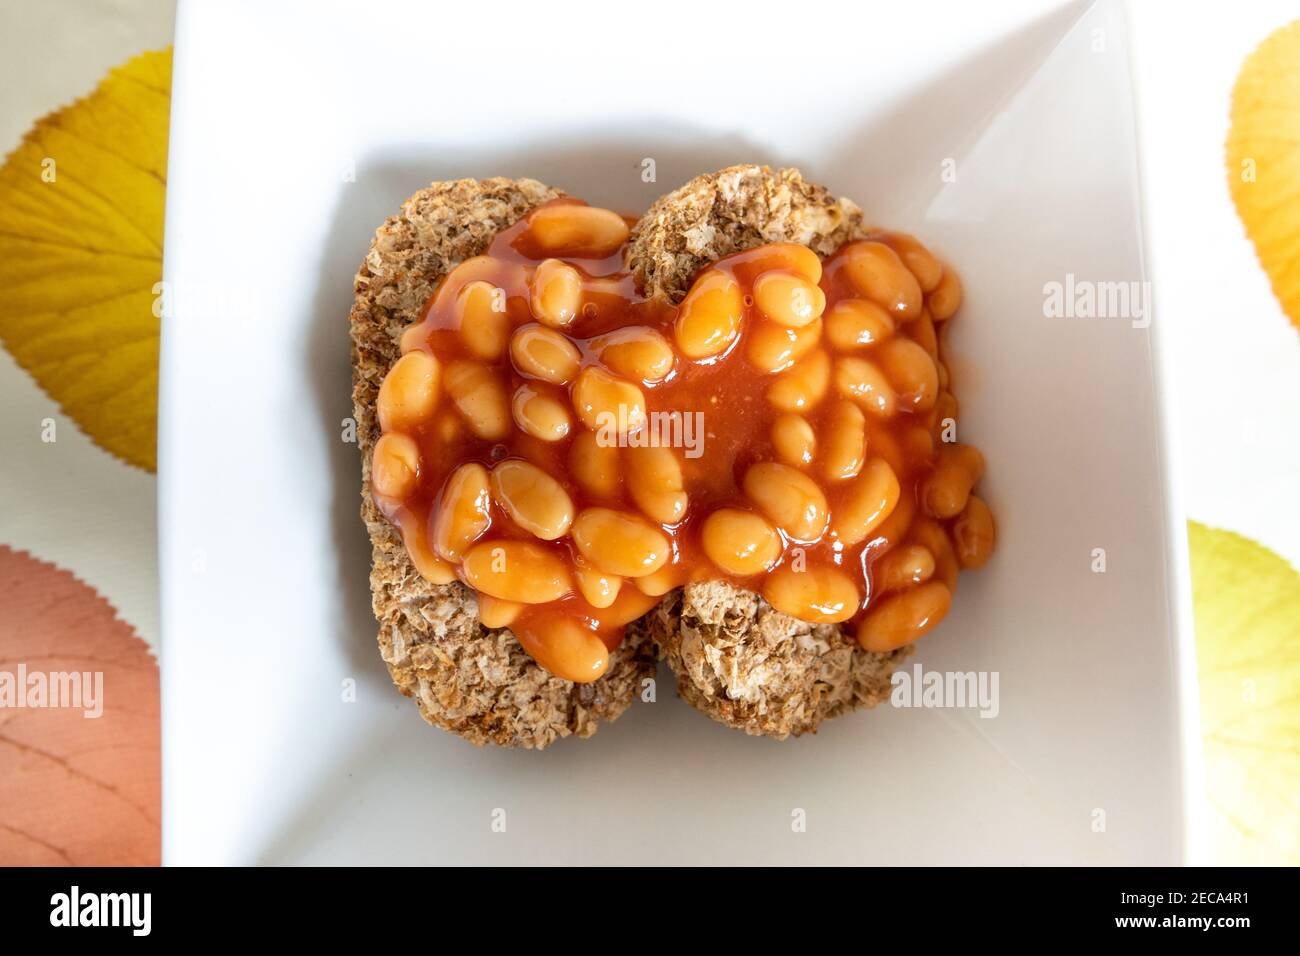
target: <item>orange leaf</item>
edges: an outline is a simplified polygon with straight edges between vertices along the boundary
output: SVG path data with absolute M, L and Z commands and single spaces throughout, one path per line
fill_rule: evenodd
M 0 781 L 0 865 L 157 865 L 159 858 L 159 676 L 157 664 L 144 644 L 100 595 L 65 571 L 0 545 Z M 54 707 L 51 675 L 66 675 L 59 700 L 75 705 Z M 33 706 L 41 682 L 47 686 L 42 706 Z
M 1230 189 L 1238 212 L 1277 297 L 1292 322 L 1300 329 L 1300 20 L 1274 32 L 1247 58 L 1235 83 L 1231 107 L 1231 126 L 1227 142 L 1227 170 Z

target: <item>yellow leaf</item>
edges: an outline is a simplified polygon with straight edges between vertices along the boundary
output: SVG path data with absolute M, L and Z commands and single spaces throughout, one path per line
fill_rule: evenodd
M 97 444 L 134 465 L 152 471 L 156 463 L 156 405 L 159 320 L 154 316 L 155 284 L 160 283 L 171 66 L 171 50 L 146 53 L 111 71 L 91 95 L 39 121 L 0 170 L 0 342 Z
M 1247 58 L 1236 81 L 1231 102 L 1231 125 L 1227 142 L 1227 169 L 1229 185 L 1237 210 L 1278 299 L 1292 322 L 1300 328 L 1300 20 L 1274 32 Z
M 1215 862 L 1226 864 L 1300 864 L 1300 575 L 1283 559 L 1243 536 L 1188 522 L 1202 712 L 1202 730 L 1210 811 L 1209 843 Z

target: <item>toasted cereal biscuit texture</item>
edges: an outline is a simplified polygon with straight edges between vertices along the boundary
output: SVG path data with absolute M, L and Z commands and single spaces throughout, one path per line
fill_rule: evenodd
M 678 679 L 679 693 L 693 706 L 721 723 L 755 734 L 781 738 L 815 731 L 822 721 L 859 707 L 872 707 L 890 697 L 890 677 L 895 665 L 912 651 L 909 646 L 887 654 L 865 652 L 838 625 L 809 625 L 774 609 L 758 595 L 723 581 L 690 584 L 658 607 L 639 625 L 659 646 Z
M 846 242 L 867 235 L 860 210 L 851 200 L 834 198 L 824 187 L 805 182 L 797 169 L 770 170 L 767 166 L 741 165 L 698 177 L 656 201 L 634 228 L 628 258 L 639 288 L 648 296 L 663 296 L 675 304 L 683 297 L 696 273 L 719 258 L 769 242 L 792 242 L 806 245 L 825 256 Z
M 653 651 L 641 631 L 633 632 L 612 655 L 607 675 L 590 684 L 578 684 L 555 677 L 536 664 L 507 629 L 488 630 L 480 626 L 474 594 L 460 583 L 433 585 L 421 577 L 410 562 L 399 534 L 378 511 L 369 494 L 370 453 L 380 433 L 374 406 L 382 379 L 400 354 L 400 334 L 419 314 L 438 281 L 460 261 L 483 252 L 495 233 L 515 222 L 535 206 L 562 194 L 535 181 L 497 178 L 436 183 L 414 195 L 378 231 L 354 282 L 355 301 L 350 315 L 354 410 L 362 462 L 362 517 L 372 540 L 372 605 L 379 624 L 379 647 L 394 682 L 404 695 L 414 697 L 425 720 L 474 742 L 539 749 L 566 735 L 591 736 L 601 720 L 615 720 L 631 703 L 643 678 L 654 676 Z
M 718 721 L 751 734 L 782 738 L 815 730 L 821 721 L 858 707 L 870 707 L 889 697 L 891 671 L 911 648 L 884 654 L 864 651 L 837 626 L 807 624 L 775 610 L 757 594 L 719 581 L 689 585 L 652 612 L 637 630 L 650 633 L 677 678 L 679 693 L 692 705 Z M 833 198 L 825 188 L 804 181 L 798 171 L 746 164 L 703 175 L 657 201 L 633 230 L 628 261 L 644 294 L 680 302 L 698 270 L 727 255 L 770 242 L 797 242 L 825 255 L 869 232 L 859 209 L 850 200 Z

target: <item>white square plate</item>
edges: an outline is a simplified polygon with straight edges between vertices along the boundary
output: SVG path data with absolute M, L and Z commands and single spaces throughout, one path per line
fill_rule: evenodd
M 1161 863 L 1185 857 L 1196 727 L 1182 527 L 1168 474 L 1153 331 L 1128 321 L 1045 318 L 1045 282 L 1146 280 L 1124 13 L 1115 3 L 887 4 L 795 15 L 787 3 L 725 10 L 687 1 L 550 12 L 396 2 L 270 4 L 181 2 L 177 31 L 165 271 L 172 295 L 164 330 L 160 434 L 163 640 L 164 857 L 167 862 L 1016 863 Z M 427 726 L 391 686 L 376 647 L 367 582 L 369 546 L 358 518 L 358 454 L 340 435 L 350 410 L 347 329 L 352 277 L 376 226 L 430 180 L 497 175 L 537 177 L 595 203 L 634 213 L 694 175 L 745 160 L 792 166 L 858 202 L 874 222 L 915 232 L 960 268 L 968 296 L 951 337 L 964 435 L 988 456 L 984 488 L 1000 521 L 999 553 L 983 572 L 965 577 L 950 620 L 918 648 L 926 669 L 998 672 L 1001 711 L 879 709 L 833 720 L 817 735 L 782 743 L 746 737 L 705 720 L 677 699 L 663 673 L 657 703 L 640 703 L 589 741 L 564 740 L 543 753 L 479 749 Z M 657 182 L 641 182 L 642 159 L 655 159 Z M 1106 573 L 1092 571 L 1096 548 L 1106 549 Z M 493 833 L 495 810 L 506 810 L 507 832 Z

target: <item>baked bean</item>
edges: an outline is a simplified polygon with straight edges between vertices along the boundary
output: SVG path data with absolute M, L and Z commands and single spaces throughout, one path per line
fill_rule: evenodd
M 907 333 L 915 342 L 923 348 L 932 359 L 937 361 L 939 349 L 937 334 L 932 318 L 927 309 L 923 309 L 920 317 L 915 321 L 908 324 Z
M 921 502 L 927 513 L 938 518 L 952 518 L 965 508 L 970 491 L 984 471 L 984 457 L 974 446 L 958 444 L 940 444 L 935 469 L 921 487 Z
M 436 585 L 448 584 L 456 580 L 455 566 L 439 557 L 430 550 L 423 529 L 419 523 L 407 520 L 401 526 L 404 548 L 413 565 L 422 578 Z
M 797 414 L 787 413 L 779 416 L 773 423 L 771 430 L 771 439 L 778 457 L 786 464 L 798 467 L 805 467 L 811 463 L 816 452 L 816 439 L 811 425 L 803 418 Z
M 409 352 L 398 359 L 383 380 L 376 401 L 377 416 L 383 431 L 406 431 L 423 422 L 432 414 L 437 404 L 440 366 L 438 360 L 429 352 L 418 350 Z
M 897 253 L 904 264 L 913 275 L 923 293 L 930 293 L 939 283 L 943 273 L 943 266 L 914 236 L 900 233 L 891 233 L 882 237 L 884 242 Z
M 821 317 L 826 305 L 826 295 L 817 285 L 796 274 L 782 271 L 773 271 L 760 274 L 753 284 L 754 302 L 763 314 L 773 321 L 784 326 L 794 328 L 802 327 Z
M 704 522 L 701 532 L 701 543 L 708 558 L 724 572 L 741 577 L 757 574 L 770 568 L 780 555 L 782 548 L 781 540 L 774 529 L 760 516 L 755 513 L 724 507 L 712 513 Z
M 697 279 L 681 303 L 674 327 L 676 341 L 683 354 L 692 359 L 700 359 L 715 356 L 727 350 L 738 334 L 743 314 L 743 300 L 740 286 L 729 274 L 711 268 Z
M 666 338 L 658 332 L 643 326 L 623 328 L 598 337 L 592 341 L 591 346 L 602 363 L 614 371 L 629 378 L 650 383 L 661 381 L 673 370 L 675 359 L 673 348 Z
M 450 271 L 438 286 L 434 299 L 435 306 L 442 301 L 449 303 L 459 325 L 460 304 L 457 300 L 462 290 L 467 286 L 480 281 L 489 283 L 501 280 L 502 265 L 488 256 L 476 256 L 462 262 Z M 429 346 L 429 327 L 423 322 L 417 322 L 408 326 L 403 332 L 400 339 L 400 349 L 403 354 Z
M 466 583 L 476 590 L 500 599 L 526 604 L 541 604 L 556 600 L 571 592 L 570 576 L 564 562 L 555 554 L 541 545 L 521 540 L 490 540 L 478 543 L 465 554 L 461 567 Z
M 504 601 L 483 593 L 476 594 L 479 619 L 483 627 L 490 629 L 495 629 L 509 627 L 519 616 L 526 606 L 518 602 Z
M 596 608 L 607 608 L 613 604 L 618 595 L 623 582 L 622 577 L 605 573 L 584 565 L 575 566 L 575 578 L 578 589 L 587 603 Z
M 820 537 L 826 528 L 828 507 L 825 496 L 819 487 L 806 475 L 793 467 L 773 462 L 761 462 L 750 466 L 744 475 L 742 486 L 747 497 L 779 528 L 792 538 L 802 541 L 813 541 Z
M 932 414 L 932 432 L 934 439 L 938 442 L 945 442 L 947 438 L 955 437 L 955 426 L 959 413 L 959 404 L 951 392 L 943 389 L 938 396 Z M 953 427 L 952 434 L 944 435 L 949 428 L 950 423 Z
M 912 642 L 934 628 L 946 615 L 951 606 L 952 594 L 942 582 L 932 581 L 902 591 L 884 599 L 869 609 L 858 629 L 857 637 L 860 645 L 866 650 L 879 653 L 891 651 Z
M 872 566 L 873 600 L 874 596 L 925 582 L 933 576 L 935 569 L 935 560 L 930 551 L 921 545 L 905 545 L 893 549 L 882 555 Z
M 635 587 L 622 587 L 613 603 L 607 609 L 596 609 L 592 616 L 603 626 L 621 627 L 636 620 L 660 603 L 659 596 L 646 595 Z
M 872 538 L 882 540 L 885 547 L 895 547 L 905 540 L 917 512 L 913 493 L 910 489 L 905 491 L 900 490 L 898 502 L 888 517 L 871 532 Z
M 894 250 L 883 243 L 871 240 L 852 243 L 843 250 L 845 271 L 856 291 L 861 295 L 877 303 L 903 322 L 919 316 L 923 298 L 918 282 Z
M 670 542 L 661 530 L 638 516 L 611 509 L 598 507 L 583 509 L 572 524 L 572 538 L 579 551 L 590 564 L 603 572 L 633 578 L 652 573 L 664 565 L 670 554 Z
M 439 284 L 434 299 L 435 308 L 439 303 L 448 303 L 457 314 L 460 309 L 459 297 L 464 288 L 476 282 L 501 282 L 517 269 L 512 266 L 506 266 L 489 256 L 479 255 L 463 261 L 452 269 Z M 403 332 L 400 341 L 402 354 L 428 345 L 428 327 L 421 321 L 408 326 Z
M 612 429 L 614 434 L 620 435 L 635 432 L 644 426 L 647 420 L 645 398 L 639 387 L 596 366 L 588 366 L 579 373 L 573 389 L 573 403 L 579 419 L 592 430 Z
M 399 341 L 400 354 L 404 354 L 427 347 L 428 327 L 422 322 L 416 322 L 407 326 L 401 334 Z
M 763 320 L 754 323 L 746 335 L 746 356 L 750 363 L 761 372 L 777 373 L 788 369 L 812 350 L 821 338 L 822 321 L 815 321 L 800 328 L 790 328 L 770 321 Z
M 491 523 L 490 477 L 485 467 L 477 463 L 466 463 L 455 469 L 445 482 L 432 531 L 434 548 L 441 557 L 454 562 L 459 561 L 470 546 L 487 531 Z
M 960 565 L 948 533 L 939 522 L 924 517 L 915 519 L 910 529 L 909 536 L 910 540 L 927 548 L 934 557 L 935 565 L 934 577 L 945 584 L 950 592 L 955 592 Z
M 836 303 L 825 315 L 826 335 L 833 347 L 841 351 L 850 351 L 879 343 L 894 334 L 895 321 L 883 307 L 867 299 L 847 299 Z
M 838 402 L 830 411 L 825 426 L 827 435 L 821 470 L 829 480 L 838 481 L 854 477 L 860 472 L 864 462 L 867 448 L 865 417 L 860 409 L 850 401 Z
M 471 361 L 454 361 L 448 365 L 444 373 L 444 379 L 447 391 L 472 432 L 480 438 L 495 440 L 503 438 L 509 433 L 511 421 L 510 405 L 502 381 L 485 367 Z
M 439 414 L 434 423 L 434 432 L 440 442 L 449 443 L 458 439 L 465 430 L 464 423 L 456 411 L 449 409 Z
M 826 352 L 818 349 L 777 377 L 767 392 L 768 400 L 780 410 L 790 412 L 805 412 L 816 406 L 825 396 L 830 381 L 830 362 Z
M 510 349 L 514 365 L 520 373 L 557 385 L 566 384 L 577 375 L 580 359 L 580 352 L 565 335 L 540 325 L 530 324 L 519 327 L 511 338 Z
M 542 248 L 550 252 L 604 258 L 619 249 L 628 239 L 629 229 L 622 217 L 610 210 L 573 203 L 543 205 L 530 215 L 528 226 L 530 234 Z
M 986 503 L 976 495 L 970 495 L 965 507 L 951 527 L 957 559 L 963 567 L 977 569 L 983 566 L 991 555 L 995 541 L 995 528 L 992 514 Z
M 438 296 L 444 295 L 444 289 L 449 293 L 454 290 L 458 293 L 460 289 L 474 281 L 491 279 L 500 272 L 500 263 L 489 255 L 478 255 L 466 259 L 457 265 L 447 274 L 438 290 Z
M 899 501 L 901 489 L 894 471 L 882 458 L 873 458 L 864 468 L 861 474 L 845 488 L 841 502 L 832 514 L 831 526 L 843 544 L 851 547 L 863 541 L 888 517 Z
M 804 621 L 815 623 L 836 623 L 848 620 L 859 610 L 862 598 L 852 580 L 845 572 L 833 567 L 810 567 L 802 571 L 796 571 L 788 567 L 782 567 L 771 573 L 763 584 L 762 595 L 777 610 Z
M 768 244 L 748 253 L 747 267 L 751 275 L 758 275 L 764 272 L 774 270 L 787 270 L 799 274 L 815 285 L 822 278 L 822 264 L 820 258 L 812 249 L 797 243 L 782 242 Z
M 418 486 L 420 467 L 420 456 L 417 444 L 409 437 L 400 433 L 382 434 L 373 448 L 370 477 L 371 485 L 375 493 L 389 498 L 402 499 L 411 495 Z
M 470 353 L 483 361 L 494 361 L 501 356 L 505 349 L 510 330 L 510 318 L 505 309 L 505 292 L 487 281 L 474 281 L 465 286 L 458 295 L 459 327 L 460 335 Z
M 867 421 L 868 446 L 873 456 L 882 458 L 899 477 L 906 477 L 913 468 L 911 463 L 898 439 L 885 421 L 871 416 Z
M 868 412 L 883 419 L 894 415 L 897 405 L 897 396 L 885 375 L 877 365 L 869 359 L 856 357 L 843 357 L 837 360 L 835 368 L 835 384 L 839 393 L 855 401 Z
M 426 558 L 421 556 L 407 545 L 407 551 L 417 572 L 423 578 L 433 584 L 438 585 L 450 584 L 457 579 L 454 565 L 440 558 L 433 556 Z
M 635 578 L 632 582 L 635 588 L 648 596 L 658 598 L 682 583 L 678 570 L 673 564 L 669 563 L 649 574 Z
M 578 683 L 589 683 L 600 678 L 609 669 L 608 649 L 595 631 L 573 618 L 547 615 L 534 618 L 526 618 L 514 626 L 513 631 L 522 646 L 543 668 L 558 677 Z
M 919 425 L 907 427 L 902 433 L 900 445 L 904 455 L 908 460 L 923 462 L 932 461 L 935 455 L 933 434 L 926 428 Z
M 620 482 L 619 459 L 618 447 L 614 445 L 602 445 L 594 432 L 584 431 L 577 435 L 570 447 L 568 459 L 569 469 L 577 482 L 587 493 L 599 498 L 611 498 L 617 494 Z
M 918 411 L 925 411 L 934 406 L 939 390 L 938 371 L 933 360 L 923 347 L 911 339 L 899 337 L 884 343 L 873 353 L 885 375 L 896 391 L 898 402 L 905 407 Z
M 571 498 L 559 483 L 545 471 L 530 462 L 520 459 L 508 459 L 495 465 L 490 476 L 493 497 L 520 527 L 544 540 L 555 540 L 568 532 L 574 516 L 574 508 Z
M 927 305 L 933 318 L 937 322 L 947 320 L 959 309 L 963 296 L 962 285 L 956 272 L 951 269 L 945 269 L 942 278 L 937 286 L 929 295 L 927 299 Z
M 649 517 L 662 524 L 676 524 L 685 516 L 688 504 L 688 496 L 684 489 L 682 467 L 675 453 L 667 447 L 635 447 L 627 449 L 628 461 L 627 477 L 629 491 L 634 502 Z
M 556 398 L 541 392 L 533 385 L 525 384 L 517 389 L 512 400 L 512 415 L 516 425 L 524 432 L 543 441 L 553 442 L 561 440 L 569 434 L 571 421 L 568 409 Z
M 553 328 L 564 328 L 572 324 L 580 310 L 582 302 L 582 276 L 575 268 L 557 259 L 547 259 L 538 265 L 532 277 L 530 303 L 531 312 L 538 321 Z

